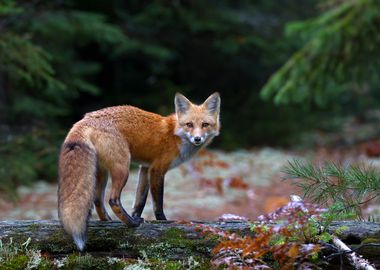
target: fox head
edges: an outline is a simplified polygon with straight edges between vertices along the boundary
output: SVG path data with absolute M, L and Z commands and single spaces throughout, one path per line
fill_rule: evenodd
M 177 93 L 174 101 L 177 120 L 176 135 L 189 141 L 196 146 L 199 146 L 210 141 L 215 136 L 219 135 L 220 124 L 219 120 L 220 106 L 221 101 L 219 93 L 215 92 L 206 99 L 203 104 L 199 105 L 194 104 L 181 94 Z

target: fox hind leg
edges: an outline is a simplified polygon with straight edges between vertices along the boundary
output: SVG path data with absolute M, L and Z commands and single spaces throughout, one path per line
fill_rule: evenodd
M 97 147 L 99 158 L 99 164 L 109 172 L 112 182 L 109 203 L 112 210 L 118 218 L 128 226 L 131 227 L 135 227 L 140 224 L 139 220 L 131 217 L 124 209 L 120 200 L 121 193 L 128 179 L 129 173 L 130 157 L 131 159 L 129 148 L 123 137 L 117 133 L 118 131 L 112 128 L 112 125 L 107 132 L 99 132 L 93 135 L 94 143 Z
M 96 211 L 101 221 L 108 221 L 112 220 L 108 214 L 105 208 L 104 203 L 104 197 L 105 189 L 107 184 L 108 178 L 104 169 L 99 168 L 97 173 L 96 180 L 96 187 L 94 204 L 95 204 Z
M 140 224 L 140 220 L 132 218 L 124 209 L 120 201 L 121 192 L 125 185 L 128 179 L 129 173 L 129 162 L 126 164 L 115 164 L 110 170 L 112 181 L 112 185 L 109 203 L 112 209 L 115 214 L 119 219 L 130 227 L 135 227 Z

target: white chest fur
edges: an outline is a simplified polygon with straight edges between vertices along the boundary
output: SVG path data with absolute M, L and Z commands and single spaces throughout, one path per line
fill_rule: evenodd
M 170 169 L 171 169 L 178 166 L 179 165 L 188 160 L 202 148 L 202 145 L 198 146 L 195 145 L 190 142 L 186 139 L 183 138 L 182 141 L 181 145 L 179 146 L 180 150 L 179 156 L 174 160 L 171 162 Z

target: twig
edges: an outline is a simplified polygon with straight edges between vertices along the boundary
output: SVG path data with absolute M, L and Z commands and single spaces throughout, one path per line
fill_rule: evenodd
M 325 257 L 326 260 L 329 260 L 334 257 L 341 255 L 343 255 L 358 251 L 359 250 L 364 247 L 370 246 L 375 247 L 380 247 L 380 244 L 376 243 L 367 243 L 358 246 L 348 251 L 345 251 L 333 253 L 328 256 Z M 323 243 L 323 245 L 325 245 L 329 246 L 329 248 L 336 250 L 338 248 L 333 245 L 327 244 L 328 243 Z
M 340 255 L 345 254 L 352 265 L 357 269 L 372 270 L 376 270 L 376 268 L 374 267 L 366 260 L 357 256 L 355 252 L 353 251 L 345 244 L 338 238 L 335 236 L 333 236 L 333 240 L 332 241 L 336 247 L 340 250 L 344 251 L 346 253 L 338 254 Z

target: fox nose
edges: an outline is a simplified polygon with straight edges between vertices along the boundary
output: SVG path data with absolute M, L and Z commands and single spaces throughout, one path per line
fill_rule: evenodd
M 194 136 L 194 142 L 199 143 L 201 142 L 201 137 L 200 136 L 196 136 L 195 138 Z

